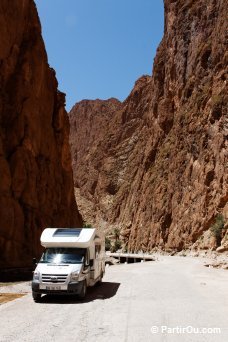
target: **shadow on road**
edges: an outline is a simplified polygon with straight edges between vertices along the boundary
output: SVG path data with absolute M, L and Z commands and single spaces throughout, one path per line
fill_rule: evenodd
M 90 302 L 96 300 L 103 300 L 108 299 L 114 296 L 117 292 L 120 285 L 120 283 L 108 282 L 102 282 L 101 284 L 87 289 L 87 294 L 85 298 L 86 299 L 80 300 L 77 296 L 65 295 L 44 295 L 41 299 L 40 304 L 71 304 L 75 303 L 76 304 L 80 303 L 81 304 Z

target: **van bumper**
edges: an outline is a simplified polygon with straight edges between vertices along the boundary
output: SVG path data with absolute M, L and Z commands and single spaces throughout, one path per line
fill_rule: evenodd
M 32 291 L 39 294 L 56 294 L 65 295 L 80 294 L 82 290 L 83 282 L 83 281 L 71 283 L 70 282 L 67 286 L 67 290 L 54 290 L 40 289 L 39 286 L 40 284 L 36 282 L 32 281 Z M 47 286 L 49 285 L 51 284 L 47 284 Z M 52 285 L 54 285 L 53 283 Z M 56 285 L 58 285 L 57 283 Z

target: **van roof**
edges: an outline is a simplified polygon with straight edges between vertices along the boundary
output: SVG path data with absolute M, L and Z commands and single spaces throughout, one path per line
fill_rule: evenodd
M 46 228 L 43 232 L 40 239 L 41 241 L 41 245 L 45 247 L 74 247 L 87 248 L 92 244 L 95 239 L 101 239 L 97 232 L 95 228 Z

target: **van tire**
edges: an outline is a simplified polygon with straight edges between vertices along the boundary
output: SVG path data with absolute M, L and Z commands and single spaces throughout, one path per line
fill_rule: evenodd
M 83 283 L 82 287 L 81 292 L 78 296 L 80 299 L 84 299 L 86 295 L 87 291 L 87 284 L 85 279 L 83 282 Z
M 33 291 L 32 294 L 33 300 L 37 303 L 39 303 L 41 300 L 41 294 L 37 293 Z

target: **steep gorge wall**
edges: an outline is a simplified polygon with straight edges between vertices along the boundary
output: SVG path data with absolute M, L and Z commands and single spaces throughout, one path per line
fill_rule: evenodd
M 81 217 L 78 212 L 74 197 L 71 159 L 68 140 L 69 136 L 69 126 L 68 119 L 65 109 L 65 95 L 56 90 L 58 86 L 54 70 L 49 67 L 45 48 L 41 34 L 41 28 L 34 0 L 15 0 L 9 1 L 1 0 L 0 5 L 0 257 L 0 267 L 11 266 L 23 266 L 30 265 L 33 256 L 39 256 L 41 250 L 39 241 L 41 232 L 47 226 L 74 226 L 81 225 Z
M 209 229 L 220 212 L 223 216 L 227 228 L 228 208 L 227 201 L 228 197 L 227 142 L 228 124 L 227 101 L 227 44 L 226 18 L 227 0 L 187 0 L 165 0 L 165 32 L 154 62 L 153 75 L 140 77 L 128 98 L 121 104 L 113 99 L 105 101 L 83 101 L 73 107 L 70 113 L 71 133 L 71 146 L 73 158 L 80 167 L 74 166 L 76 194 L 80 209 L 87 221 L 106 230 L 120 229 L 122 239 L 129 249 L 149 251 L 155 248 L 180 250 L 189 247 L 216 248 L 217 241 Z M 228 247 L 228 236 L 222 230 L 222 244 Z M 76 138 L 79 127 L 84 133 L 83 138 Z

